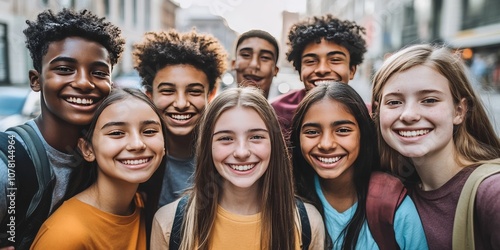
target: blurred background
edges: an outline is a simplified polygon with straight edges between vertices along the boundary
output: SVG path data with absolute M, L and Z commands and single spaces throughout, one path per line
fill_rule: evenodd
M 140 87 L 140 78 L 133 68 L 131 51 L 134 43 L 140 41 L 146 31 L 166 30 L 172 28 L 182 31 L 188 31 L 194 27 L 200 32 L 212 34 L 220 40 L 230 55 L 231 60 L 234 55 L 234 42 L 239 34 L 251 29 L 263 29 L 274 35 L 281 44 L 279 62 L 280 72 L 274 80 L 270 93 L 270 98 L 277 96 L 290 90 L 303 87 L 297 73 L 285 59 L 287 33 L 292 24 L 307 17 L 315 15 L 331 14 L 340 18 L 352 20 L 365 27 L 368 50 L 364 62 L 358 70 L 355 80 L 351 83 L 368 103 L 370 99 L 370 77 L 388 55 L 409 44 L 425 42 L 445 44 L 461 53 L 475 80 L 474 85 L 481 96 L 495 125 L 496 132 L 500 134 L 500 14 L 500 0 L 306 0 L 44 0 L 0 0 L 0 94 L 7 91 L 6 87 L 14 87 L 25 94 L 20 94 L 24 100 L 23 107 L 14 109 L 10 106 L 10 102 L 2 102 L 0 97 L 0 115 L 4 109 L 14 110 L 27 119 L 37 113 L 28 109 L 24 109 L 24 105 L 37 105 L 32 101 L 28 101 L 28 70 L 32 68 L 31 60 L 24 44 L 24 37 L 22 30 L 26 27 L 25 19 L 33 20 L 39 12 L 45 9 L 52 9 L 56 11 L 63 8 L 86 9 L 106 18 L 121 28 L 127 41 L 126 48 L 121 60 L 113 72 L 113 81 L 119 86 Z M 233 73 L 230 69 L 224 77 L 220 85 L 221 89 L 235 86 Z M 5 120 L 5 116 L 0 116 L 0 130 Z M 17 123 L 23 119 L 15 119 Z

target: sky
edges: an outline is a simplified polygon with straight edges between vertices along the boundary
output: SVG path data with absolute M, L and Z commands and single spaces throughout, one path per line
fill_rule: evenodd
M 202 6 L 208 6 L 213 15 L 214 14 L 225 18 L 229 27 L 239 33 L 242 33 L 251 29 L 261 29 L 267 31 L 276 37 L 280 37 L 282 26 L 282 18 L 281 20 L 282 11 L 287 10 L 291 12 L 305 12 L 306 6 L 306 0 L 172 0 L 179 4 L 181 8 L 188 8 L 195 5 Z

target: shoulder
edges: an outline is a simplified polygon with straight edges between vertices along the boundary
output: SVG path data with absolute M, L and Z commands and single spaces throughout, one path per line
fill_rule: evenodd
M 477 208 L 492 206 L 492 208 L 500 209 L 500 201 L 497 201 L 500 194 L 500 173 L 496 173 L 484 179 L 479 185 L 477 191 L 476 197 L 477 201 L 474 203 L 479 207 Z M 497 165 L 499 169 L 500 165 Z M 497 211 L 499 210 L 494 210 Z
M 178 206 L 180 199 L 177 199 L 177 200 L 162 207 L 155 213 L 154 219 L 154 223 L 155 223 L 162 229 L 163 233 L 170 233 L 173 223 L 175 216 L 176 210 Z
M 305 208 L 310 221 L 311 225 L 323 225 L 323 220 L 321 215 L 317 209 L 313 205 L 308 203 L 304 203 Z
M 307 203 L 304 202 L 304 204 L 310 225 L 311 231 L 311 241 L 309 247 L 309 249 L 323 249 L 325 237 L 325 228 L 322 217 L 318 210 L 311 204 Z
M 283 104 L 298 104 L 304 97 L 306 93 L 306 89 L 300 89 L 298 90 L 294 90 L 288 93 L 281 95 L 277 97 L 273 100 L 271 101 L 271 105 L 274 107 L 279 107 Z

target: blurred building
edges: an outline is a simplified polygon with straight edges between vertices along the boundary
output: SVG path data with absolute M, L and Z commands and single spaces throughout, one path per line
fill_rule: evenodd
M 126 40 L 126 46 L 121 60 L 114 69 L 113 74 L 133 71 L 133 65 L 131 55 L 132 45 L 136 42 L 141 40 L 144 33 L 150 30 L 162 30 L 175 27 L 175 11 L 178 7 L 172 1 L 167 0 L 49 0 L 1 0 L 0 5 L 0 84 L 24 85 L 28 83 L 28 70 L 32 68 L 32 62 L 24 43 L 26 38 L 22 32 L 26 27 L 25 20 L 34 20 L 39 12 L 46 9 L 57 11 L 63 8 L 70 8 L 78 10 L 88 9 L 98 16 L 102 16 L 122 29 L 122 33 Z
M 453 48 L 467 51 L 463 54 L 465 60 L 471 64 L 476 57 L 483 58 L 490 69 L 490 73 L 494 73 L 495 64 L 497 68 L 500 60 L 500 16 L 497 12 L 500 8 L 500 0 L 385 0 L 309 0 L 308 5 L 308 15 L 314 15 L 330 13 L 340 18 L 353 20 L 365 27 L 367 31 L 366 39 L 369 47 L 365 62 L 375 68 L 378 61 L 383 60 L 384 56 L 397 50 L 407 45 L 423 42 L 445 44 Z

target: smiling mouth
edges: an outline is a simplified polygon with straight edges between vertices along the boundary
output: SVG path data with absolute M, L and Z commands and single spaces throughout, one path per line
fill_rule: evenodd
M 239 171 L 247 171 L 252 169 L 257 165 L 255 164 L 251 164 L 239 165 L 231 164 L 227 164 L 228 166 L 234 170 Z
M 195 115 L 193 114 L 169 114 L 170 117 L 175 120 L 181 121 L 185 121 L 190 119 Z
M 335 80 L 331 79 L 333 80 L 318 80 L 313 82 L 312 81 L 313 85 L 318 86 L 324 84 L 330 84 L 335 82 L 339 82 L 341 80 Z
M 338 162 L 342 157 L 340 156 L 336 157 L 316 157 L 319 161 L 326 164 L 330 164 Z
M 65 99 L 68 102 L 73 104 L 84 105 L 92 105 L 94 102 L 94 100 L 90 98 L 81 98 L 73 97 L 69 97 Z
M 146 163 L 150 161 L 152 159 L 150 158 L 146 158 L 142 159 L 127 160 L 123 160 L 119 161 L 125 165 L 138 165 Z
M 431 131 L 428 129 L 425 129 L 423 130 L 404 131 L 401 131 L 403 130 L 398 131 L 398 134 L 403 137 L 408 137 L 408 138 L 420 136 L 428 134 Z

